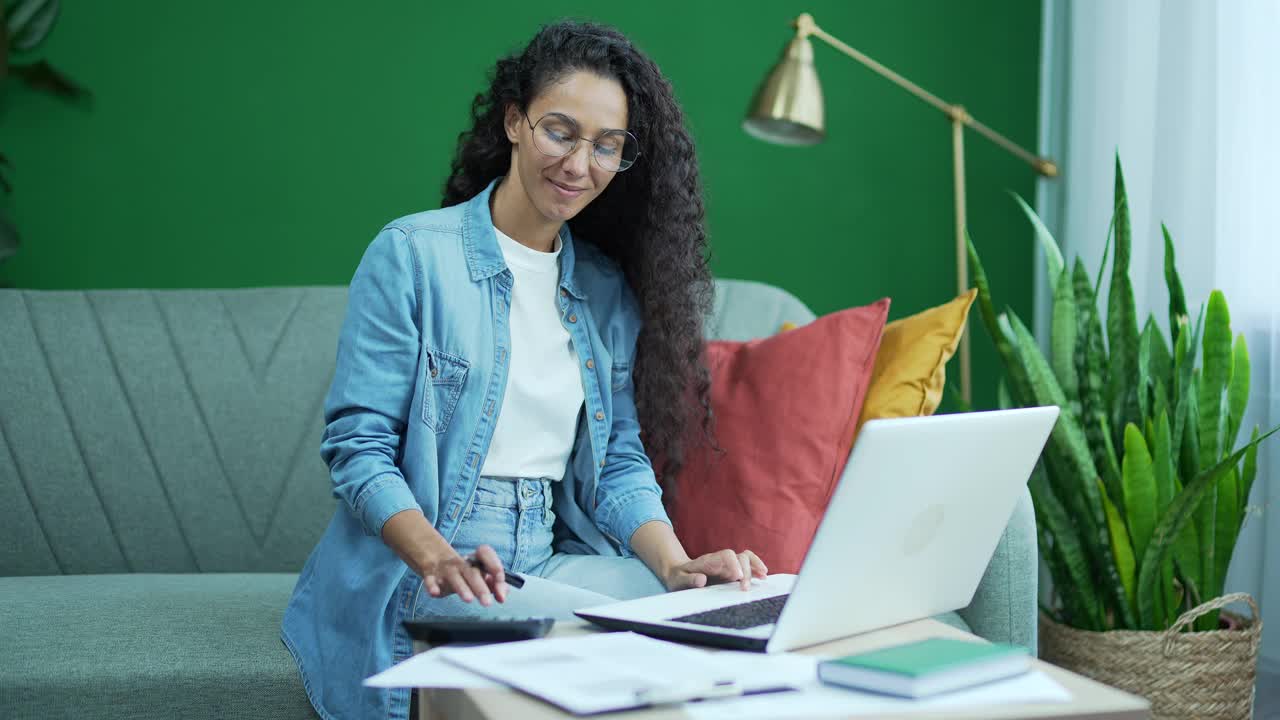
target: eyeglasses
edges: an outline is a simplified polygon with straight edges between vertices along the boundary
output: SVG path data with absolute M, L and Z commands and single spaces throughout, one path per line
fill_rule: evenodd
M 529 116 L 524 113 L 533 133 L 534 144 L 540 152 L 549 157 L 563 157 L 573 152 L 581 139 L 592 144 L 592 156 L 599 167 L 609 172 L 623 172 L 633 165 L 640 154 L 638 139 L 628 131 L 617 129 L 606 131 L 594 140 L 582 137 L 576 121 L 565 115 L 558 113 L 546 114 L 535 123 L 530 122 Z

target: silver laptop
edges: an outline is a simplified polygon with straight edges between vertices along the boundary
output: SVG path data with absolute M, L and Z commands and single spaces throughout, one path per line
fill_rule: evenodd
M 744 591 L 734 582 L 578 610 L 577 616 L 611 629 L 630 630 L 661 638 L 739 649 L 772 652 L 785 651 L 962 608 L 970 602 L 1058 416 L 1057 406 L 1010 410 L 868 421 L 861 431 L 798 575 L 773 574 Z

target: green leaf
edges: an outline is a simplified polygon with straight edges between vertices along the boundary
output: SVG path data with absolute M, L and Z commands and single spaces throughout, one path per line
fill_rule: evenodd
M 1228 389 L 1228 412 L 1226 434 L 1224 440 L 1224 448 L 1234 447 L 1248 402 L 1251 372 L 1249 355 L 1244 334 L 1238 334 L 1232 349 L 1232 367 Z
M 1174 393 L 1174 400 L 1177 401 L 1183 393 L 1185 386 L 1189 381 L 1190 367 L 1194 365 L 1194 353 L 1191 342 L 1189 323 L 1184 318 L 1181 322 L 1181 329 L 1173 335 L 1175 339 L 1173 343 L 1173 379 L 1171 387 Z
M 1201 592 L 1211 593 L 1216 565 L 1215 556 L 1217 487 L 1215 482 L 1202 492 L 1200 504 L 1193 513 L 1199 541 L 1198 548 L 1200 567 L 1196 575 Z M 1199 449 L 1200 437 L 1195 418 L 1204 416 L 1197 411 L 1200 384 L 1202 380 L 1197 369 L 1193 374 L 1192 383 L 1193 393 L 1188 399 L 1188 414 L 1187 437 L 1183 447 L 1187 454 L 1182 469 L 1184 476 L 1193 477 L 1214 461 L 1205 462 L 1206 454 Z
M 1186 383 L 1176 415 L 1174 436 L 1175 448 L 1173 459 L 1178 469 L 1175 475 L 1175 498 L 1183 489 L 1181 477 L 1193 478 L 1200 471 L 1198 448 L 1198 416 L 1196 402 L 1199 371 L 1192 366 L 1203 317 L 1203 312 L 1193 327 L 1187 328 L 1179 337 L 1179 345 L 1187 344 L 1187 356 L 1179 378 L 1181 383 L 1184 375 Z M 1178 569 L 1189 588 L 1190 595 L 1200 598 L 1199 588 L 1207 586 L 1209 581 L 1202 576 L 1201 540 L 1204 535 L 1201 530 L 1198 512 L 1193 512 L 1191 519 L 1175 539 L 1174 554 Z
M 1154 389 L 1154 396 L 1155 402 L 1153 410 L 1154 414 L 1159 415 L 1162 411 L 1167 414 L 1171 406 L 1168 390 L 1165 382 L 1157 380 Z
M 1150 381 L 1150 385 L 1152 389 L 1161 384 L 1170 387 L 1174 384 L 1173 367 L 1173 359 L 1168 345 L 1153 316 L 1149 315 L 1144 332 L 1150 332 L 1146 371 Z
M 1050 351 L 1052 368 L 1073 411 L 1078 415 L 1082 410 L 1076 360 L 1078 322 L 1076 316 L 1075 294 L 1071 280 L 1067 270 L 1063 269 L 1056 285 L 1053 297 Z
M 1215 289 L 1210 295 L 1202 344 L 1202 354 L 1203 372 L 1197 393 L 1200 463 L 1202 467 L 1213 464 L 1230 448 L 1223 443 L 1223 436 L 1226 425 L 1225 393 L 1231 378 L 1232 366 L 1232 337 L 1229 312 L 1224 295 Z
M 69 101 L 88 103 L 92 102 L 92 94 L 60 70 L 43 59 L 27 64 L 11 64 L 8 69 L 10 75 L 21 80 L 30 88 L 48 93 Z
M 1193 370 L 1189 391 L 1186 397 L 1184 427 L 1184 437 L 1181 445 L 1180 470 L 1180 477 L 1193 477 L 1203 468 L 1200 459 L 1198 421 L 1199 416 L 1197 394 L 1199 383 L 1199 368 Z
M 10 46 L 14 52 L 24 52 L 35 48 L 50 32 L 59 12 L 59 2 L 55 0 L 18 0 L 10 3 L 11 7 L 5 12 L 5 23 L 9 36 Z
M 1180 461 L 1184 453 L 1184 442 L 1187 434 L 1198 434 L 1198 415 L 1188 408 L 1194 398 L 1192 386 L 1195 369 L 1195 355 L 1199 340 L 1200 325 L 1199 320 L 1194 327 L 1189 326 L 1189 321 L 1183 320 L 1183 330 L 1178 333 L 1174 353 L 1174 399 L 1173 456 Z M 1196 433 L 1187 433 L 1185 428 L 1188 418 L 1193 418 L 1192 426 L 1197 428 Z M 1192 476 L 1198 467 L 1193 469 L 1186 476 Z
M 1250 445 L 1247 446 L 1248 450 L 1244 458 L 1241 481 L 1241 502 L 1242 514 L 1248 504 L 1253 484 L 1257 474 L 1257 442 L 1259 430 L 1256 425 L 1252 432 Z
M 1077 257 L 1073 270 L 1073 284 L 1077 307 L 1077 342 L 1075 359 L 1080 390 L 1081 421 L 1084 426 L 1095 467 L 1106 468 L 1106 460 L 1101 428 L 1105 425 L 1106 409 L 1103 398 L 1103 372 L 1107 361 L 1100 321 L 1097 313 L 1096 300 L 1087 272 L 1081 260 Z M 1119 483 L 1118 475 L 1114 480 L 1116 487 Z M 1112 495 L 1113 502 L 1118 496 Z M 1110 479 L 1107 487 L 1112 487 Z
M 1015 349 L 1022 360 L 1037 405 L 1058 405 L 1061 411 L 1047 447 L 1050 463 L 1050 479 L 1081 527 L 1081 535 L 1093 569 L 1119 616 L 1121 627 L 1134 627 L 1134 614 L 1128 604 L 1111 549 L 1102 501 L 1095 482 L 1097 476 L 1084 433 L 1078 420 L 1065 404 L 1065 398 L 1033 336 L 1016 314 L 1004 313 L 1000 319 L 1016 339 Z
M 1070 625 L 1070 624 L 1057 609 L 1051 607 L 1042 602 L 1039 605 L 1039 610 L 1050 618 L 1055 622 L 1061 625 L 1063 624 Z M 1053 567 L 1053 563 L 1049 561 L 1050 567 Z M 1045 559 L 1048 563 L 1048 558 Z
M 1203 304 L 1195 324 L 1179 334 L 1178 345 L 1175 352 L 1176 400 L 1173 420 L 1174 424 L 1174 456 L 1181 462 L 1185 459 L 1195 459 L 1196 465 L 1185 469 L 1181 474 L 1191 478 L 1199 470 L 1197 453 L 1187 447 L 1192 440 L 1198 449 L 1198 414 L 1194 407 L 1196 398 L 1195 380 L 1197 376 L 1195 363 L 1205 310 Z
M 1014 198 L 1034 227 L 1037 238 L 1041 245 L 1045 254 L 1051 293 L 1056 293 L 1056 288 L 1065 268 L 1065 263 L 1059 247 L 1051 233 L 1036 213 L 1019 195 L 1010 190 L 1010 195 Z
M 1167 412 L 1161 410 L 1156 417 L 1154 432 L 1154 440 L 1151 457 L 1156 491 L 1156 506 L 1161 514 L 1165 511 L 1174 497 L 1176 468 L 1171 452 L 1172 445 L 1170 424 Z
M 1104 482 L 1110 498 L 1122 514 L 1126 514 L 1126 502 L 1123 484 L 1123 474 L 1121 465 L 1111 440 L 1112 434 L 1105 414 L 1100 413 L 1096 415 L 1103 452 L 1103 461 L 1100 465 Z
M 1177 589 L 1174 583 L 1174 564 L 1172 559 L 1166 559 L 1161 569 L 1160 586 L 1164 589 L 1164 593 L 1157 593 L 1154 599 L 1156 603 L 1156 629 L 1163 629 L 1172 625 L 1179 613 L 1177 609 L 1178 597 Z
M 1183 591 L 1181 594 L 1180 601 L 1169 621 L 1169 627 L 1173 624 L 1178 615 L 1200 605 L 1204 602 L 1196 582 L 1183 573 L 1182 565 L 1174 564 L 1174 572 Z M 1138 573 L 1138 588 L 1142 590 L 1142 574 Z
M 1131 422 L 1125 429 L 1125 453 L 1122 464 L 1123 484 L 1127 523 L 1130 530 L 1134 549 L 1139 557 L 1143 556 L 1155 525 L 1157 501 L 1157 491 L 1152 459 L 1141 430 Z
M 1103 615 L 1089 563 L 1070 515 L 1053 492 L 1042 464 L 1037 464 L 1028 484 L 1033 497 L 1033 504 L 1038 527 L 1046 530 L 1040 545 L 1052 572 L 1055 589 L 1063 602 L 1063 608 L 1071 625 L 1088 629 L 1100 630 L 1104 628 Z
M 1136 389 L 1139 411 L 1138 418 L 1147 418 L 1151 417 L 1150 398 L 1150 388 L 1152 384 L 1150 373 L 1152 346 L 1155 341 L 1153 337 L 1153 323 L 1150 318 L 1139 337 L 1137 365 L 1138 376 Z
M 1162 563 L 1167 559 L 1174 539 L 1190 521 L 1192 515 L 1208 490 L 1216 485 L 1219 475 L 1240 462 L 1249 447 L 1254 447 L 1280 429 L 1279 425 L 1245 447 L 1238 450 L 1219 462 L 1195 475 L 1179 492 L 1156 525 L 1152 538 L 1139 562 L 1139 569 L 1137 599 L 1139 603 L 1153 603 L 1155 587 L 1160 580 Z M 1144 611 L 1154 616 L 1154 607 Z
M 1199 590 L 1199 587 L 1192 577 L 1183 572 L 1183 566 L 1179 563 L 1175 563 L 1176 574 L 1184 589 L 1184 603 L 1181 607 L 1183 612 L 1198 606 L 1205 601 Z M 1141 587 L 1141 574 L 1138 581 Z
M 1240 478 L 1238 469 L 1233 467 L 1219 477 L 1217 491 L 1217 516 L 1215 522 L 1215 552 L 1216 567 L 1213 584 L 1210 590 L 1215 598 L 1224 591 L 1228 568 L 1241 525 L 1242 517 L 1240 498 Z
M 993 341 L 999 346 L 1002 339 L 997 329 L 997 314 L 995 310 L 987 276 L 985 270 L 972 239 L 966 229 L 965 236 L 971 276 L 974 287 L 978 289 L 977 302 L 980 315 Z
M 1009 393 L 1008 386 L 1004 378 L 1000 378 L 997 385 L 997 409 L 1009 409 L 1014 407 L 1012 399 Z
M 1099 266 L 1097 276 L 1094 282 L 1092 295 L 1096 298 L 1100 292 L 1103 277 L 1105 273 L 1114 235 L 1115 223 L 1115 217 L 1113 212 L 1104 245 L 1104 249 L 1101 262 Z
M 1176 269 L 1176 260 L 1173 242 L 1167 227 L 1162 223 L 1161 227 L 1165 244 L 1164 271 L 1169 297 L 1169 317 L 1171 337 L 1175 343 L 1182 326 L 1182 319 L 1188 317 L 1188 312 L 1183 287 L 1178 273 Z
M 1191 518 L 1178 534 L 1174 541 L 1172 553 L 1181 574 L 1198 589 L 1201 584 L 1201 577 L 1202 565 L 1199 553 L 1200 537 L 1193 513 Z M 1174 498 L 1184 490 L 1180 479 L 1175 476 L 1174 481 Z M 1162 512 L 1167 512 L 1171 504 L 1162 508 Z
M 1159 411 L 1155 422 L 1154 439 L 1152 446 L 1152 459 L 1156 488 L 1156 503 L 1157 515 L 1163 514 L 1168 508 L 1175 493 L 1176 471 L 1171 450 L 1172 445 L 1170 425 L 1167 410 L 1162 407 Z M 1166 560 L 1164 564 L 1161 586 L 1163 590 L 1157 597 L 1155 602 L 1160 627 L 1166 627 L 1174 619 L 1170 617 L 1176 610 L 1175 590 L 1173 586 L 1173 569 L 1171 560 Z M 1194 554 L 1194 545 L 1187 550 Z M 1175 558 L 1177 555 L 1177 546 L 1175 541 Z
M 1021 406 L 1033 406 L 1032 394 L 1025 372 L 1009 340 L 1002 331 L 994 306 L 988 279 L 974 244 L 966 229 L 965 235 L 972 281 L 978 292 L 977 302 L 979 314 L 988 333 L 1005 368 L 1013 398 Z
M 1102 497 L 1111 541 L 1112 550 L 1116 559 L 1117 567 L 1130 606 L 1136 609 L 1136 569 L 1133 546 L 1123 520 L 1117 510 L 1104 493 Z
M 1138 373 L 1137 364 L 1139 335 L 1133 289 L 1129 274 L 1131 246 L 1131 231 L 1123 175 L 1117 155 L 1115 182 L 1115 254 L 1113 262 L 1106 323 L 1108 348 L 1110 357 L 1108 384 L 1108 407 L 1112 430 L 1119 431 L 1129 422 L 1141 423 L 1137 397 Z
M 1113 287 L 1116 276 L 1128 276 L 1131 250 L 1131 229 L 1125 184 L 1120 159 L 1117 152 L 1115 164 L 1113 222 L 1115 231 L 1115 255 L 1112 270 Z

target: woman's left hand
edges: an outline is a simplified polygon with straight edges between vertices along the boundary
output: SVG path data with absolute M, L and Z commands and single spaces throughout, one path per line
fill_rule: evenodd
M 664 583 L 669 591 L 703 587 L 710 581 L 721 582 L 738 581 L 743 590 L 749 589 L 752 577 L 763 579 L 767 576 L 767 568 L 762 560 L 748 549 L 736 554 L 731 548 L 716 552 L 707 554 L 672 567 L 663 579 Z

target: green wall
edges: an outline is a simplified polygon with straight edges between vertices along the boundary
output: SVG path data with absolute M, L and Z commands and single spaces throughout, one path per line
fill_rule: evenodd
M 824 28 L 1028 147 L 1035 144 L 1040 10 L 1037 0 L 917 0 L 588 3 L 584 2 L 458 3 L 199 3 L 121 0 L 65 4 L 60 22 L 39 53 L 93 91 L 92 108 L 71 107 L 8 83 L 0 100 L 0 150 L 11 157 L 15 194 L 4 201 L 24 235 L 24 247 L 0 269 L 0 282 L 29 289 L 346 284 L 367 243 L 386 220 L 437 205 L 456 136 L 466 125 L 469 103 L 497 55 L 524 44 L 540 23 L 566 15 L 615 23 L 649 53 L 672 80 L 698 143 L 717 275 L 767 281 L 791 290 L 821 314 L 891 295 L 895 318 L 944 301 L 954 296 L 950 132 L 943 116 L 821 43 L 814 43 L 827 103 L 828 142 L 802 149 L 766 146 L 740 131 L 741 116 L 757 83 L 790 37 L 789 19 L 808 10 Z M 1032 237 L 1005 189 L 1031 197 L 1035 182 L 1031 171 L 971 132 L 967 144 L 970 227 L 990 269 L 997 296 L 1031 319 Z M 991 405 L 996 374 L 990 343 L 979 328 L 974 342 L 977 405 Z

